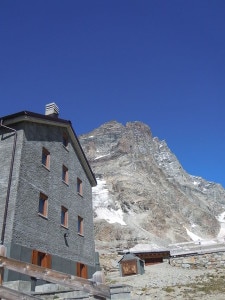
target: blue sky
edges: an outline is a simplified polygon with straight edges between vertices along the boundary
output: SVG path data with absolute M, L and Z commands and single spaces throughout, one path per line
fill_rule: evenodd
M 187 172 L 221 184 L 225 187 L 225 166 L 224 162 L 225 142 L 225 0 L 219 0 L 111 0 L 0 0 L 0 88 L 1 116 L 25 110 L 44 113 L 45 104 L 54 102 L 60 107 L 60 118 L 71 120 L 77 134 L 87 133 L 108 121 L 115 120 L 124 124 L 130 121 L 141 121 L 149 125 L 153 135 L 165 140 L 184 168 Z

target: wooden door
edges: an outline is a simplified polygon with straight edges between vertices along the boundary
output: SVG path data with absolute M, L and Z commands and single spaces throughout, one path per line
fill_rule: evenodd
M 86 265 L 81 263 L 77 263 L 77 276 L 80 277 L 87 279 L 88 279 L 88 269 Z

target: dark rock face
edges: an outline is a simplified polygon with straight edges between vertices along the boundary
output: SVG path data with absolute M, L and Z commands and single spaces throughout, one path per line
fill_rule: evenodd
M 216 217 L 225 211 L 225 191 L 220 184 L 208 182 L 201 178 L 192 176 L 186 173 L 175 156 L 170 150 L 165 142 L 153 136 L 148 126 L 140 122 L 129 122 L 125 126 L 112 120 L 89 133 L 79 137 L 81 144 L 98 181 L 98 185 L 93 191 L 93 199 L 95 214 L 95 225 L 96 241 L 103 245 L 104 243 L 113 247 L 131 247 L 136 244 L 143 243 L 166 245 L 170 243 L 191 240 L 188 231 L 204 239 L 216 237 L 220 229 L 220 224 Z

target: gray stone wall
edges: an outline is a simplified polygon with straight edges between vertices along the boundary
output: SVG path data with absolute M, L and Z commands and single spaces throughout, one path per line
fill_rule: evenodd
M 57 255 L 52 255 L 51 260 L 52 264 L 51 266 L 54 270 L 65 273 L 73 275 L 76 275 L 76 261 L 64 258 L 65 257 L 55 256 Z M 32 249 L 27 247 L 21 246 L 17 244 L 12 243 L 8 249 L 8 255 L 13 258 L 20 261 L 30 262 L 31 261 L 32 253 Z M 31 281 L 31 277 L 17 272 L 11 271 L 6 268 L 4 274 L 4 280 L 7 281 L 23 280 L 27 281 Z M 94 272 L 96 272 L 96 268 L 91 266 L 89 266 L 88 271 L 88 278 L 91 278 Z M 40 285 L 46 282 L 42 280 L 37 280 L 35 285 Z
M 69 260 L 81 262 L 91 267 L 95 267 L 95 255 L 93 218 L 92 201 L 92 190 L 88 179 L 70 141 L 67 150 L 62 143 L 62 137 L 64 129 L 56 126 L 36 124 L 28 122 L 22 122 L 17 127 L 19 135 L 14 166 L 13 188 L 10 197 L 10 213 L 6 223 L 11 225 L 12 231 L 7 231 L 7 242 L 26 247 L 30 249 L 35 249 Z M 44 218 L 38 215 L 38 208 L 40 191 L 48 196 L 48 217 Z M 50 170 L 47 170 L 42 164 L 42 148 L 45 147 L 50 153 Z M 65 206 L 68 210 L 68 229 L 61 226 L 61 206 Z M 77 223 L 78 215 L 84 219 L 84 236 L 79 236 L 77 230 Z M 69 176 L 69 185 L 65 184 L 62 180 L 62 164 L 68 168 Z M 12 136 L 8 140 L 0 143 L 1 154 L 7 150 L 12 143 Z M 8 167 L 11 153 L 10 153 L 0 160 L 1 167 L 3 164 L 6 174 L 8 171 Z M 78 194 L 76 188 L 77 177 L 81 178 L 83 185 L 83 197 Z M 3 192 L 1 195 L 1 206 L 4 202 L 6 185 L 4 179 L 0 182 Z M 66 244 L 64 237 L 64 233 L 69 233 Z
M 12 158 L 13 147 L 14 143 L 14 133 L 0 126 L 0 165 L 1 169 L 0 184 L 0 231 L 2 232 L 3 223 L 3 219 L 5 208 L 7 192 L 9 180 L 10 167 Z M 21 155 L 24 135 L 22 130 L 18 130 L 17 133 L 16 148 L 14 162 L 13 167 L 12 180 L 10 188 L 9 202 L 8 207 L 7 221 L 4 239 L 5 244 L 11 242 L 14 219 L 15 209 L 19 179 L 19 175 L 21 159 Z
M 205 253 L 196 255 L 192 255 L 184 257 L 176 257 L 170 258 L 169 263 L 173 266 L 175 266 L 190 269 L 196 269 L 200 268 L 201 269 L 203 268 L 208 269 L 225 268 L 225 252 L 216 252 L 212 253 Z

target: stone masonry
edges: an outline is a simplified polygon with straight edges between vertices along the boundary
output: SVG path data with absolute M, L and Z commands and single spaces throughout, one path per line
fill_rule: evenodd
M 15 114 L 2 119 L 4 124 L 16 130 L 17 134 L 16 147 L 9 201 L 4 243 L 7 248 L 7 256 L 26 262 L 31 263 L 32 251 L 36 250 L 51 255 L 51 264 L 53 269 L 71 274 L 76 275 L 76 263 L 78 262 L 88 266 L 88 279 L 96 271 L 97 257 L 95 251 L 92 200 L 92 186 L 95 179 L 91 170 L 85 162 L 84 154 L 74 133 L 70 122 L 62 119 L 58 120 L 42 115 L 26 112 Z M 9 178 L 9 174 L 14 138 L 14 132 L 0 126 L 0 149 L 1 153 L 0 160 L 1 171 L 0 186 L 0 230 L 3 226 L 3 219 Z M 46 217 L 41 216 L 38 212 L 40 192 L 48 196 L 48 209 Z M 50 169 L 46 168 L 42 163 L 42 151 L 44 147 L 50 154 Z M 68 208 L 68 227 L 62 226 L 61 221 L 61 206 Z M 62 168 L 64 164 L 68 169 L 68 184 L 62 180 Z M 78 234 L 78 216 L 83 217 L 83 234 Z M 82 181 L 82 195 L 77 192 L 77 177 Z M 62 138 L 66 131 L 68 138 L 68 148 L 63 145 Z M 4 280 L 14 280 L 23 279 L 14 276 Z
M 206 253 L 196 255 L 192 255 L 183 257 L 171 257 L 169 261 L 170 265 L 184 268 L 189 269 L 208 269 L 225 268 L 225 252 L 220 251 L 222 252 Z

